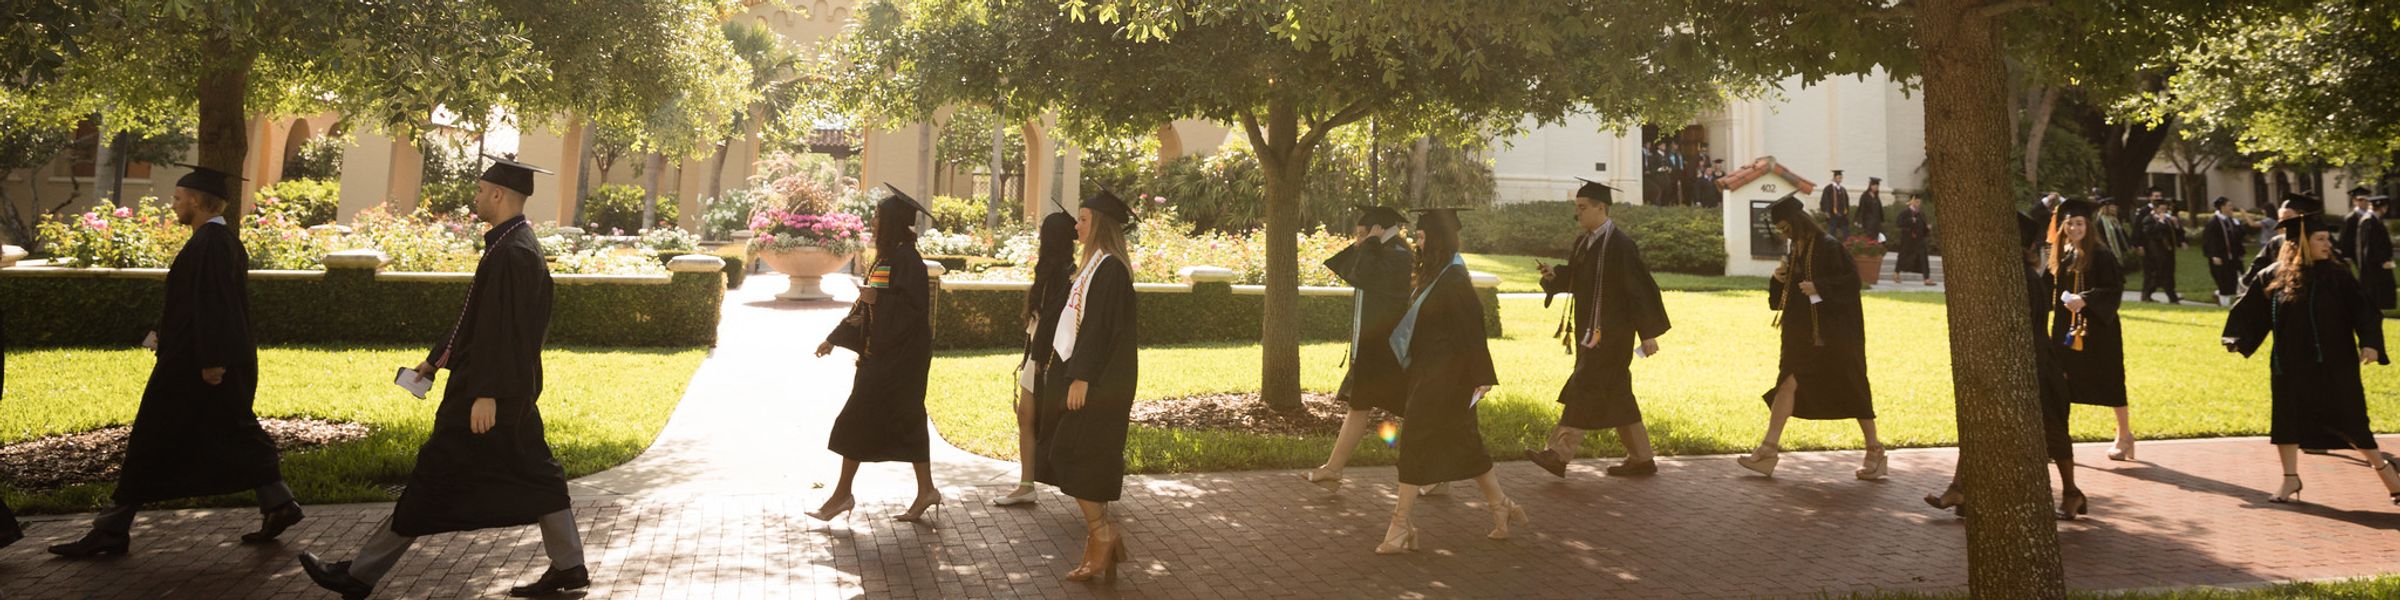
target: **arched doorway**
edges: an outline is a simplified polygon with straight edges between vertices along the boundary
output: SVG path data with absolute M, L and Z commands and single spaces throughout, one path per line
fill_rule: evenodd
M 1709 165 L 1718 157 L 1708 150 L 1708 129 L 1700 124 L 1687 125 L 1671 131 L 1654 124 L 1644 124 L 1641 129 L 1641 142 L 1644 153 L 1643 178 L 1643 204 L 1655 206 L 1699 205 L 1707 195 L 1704 189 Z M 1648 153 L 1654 143 L 1664 155 L 1653 157 Z

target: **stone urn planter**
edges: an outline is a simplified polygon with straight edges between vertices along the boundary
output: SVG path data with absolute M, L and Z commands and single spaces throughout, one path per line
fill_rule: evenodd
M 834 254 L 817 247 L 799 247 L 785 250 L 758 249 L 757 253 L 761 261 L 778 272 L 787 275 L 790 280 L 789 290 L 775 297 L 782 300 L 811 301 L 829 300 L 834 297 L 821 288 L 822 278 L 839 270 L 853 259 L 852 254 Z

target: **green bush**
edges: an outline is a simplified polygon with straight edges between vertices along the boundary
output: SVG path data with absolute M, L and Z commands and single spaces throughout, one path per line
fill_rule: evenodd
M 122 207 L 106 212 L 85 212 L 79 216 L 53 215 L 38 226 L 40 244 L 54 257 L 69 259 L 78 267 L 115 268 L 165 268 L 191 235 L 191 229 L 177 224 L 176 217 L 166 205 L 153 197 L 137 200 L 134 207 Z
M 288 179 L 258 190 L 254 201 L 258 215 L 262 217 L 278 217 L 288 220 L 302 228 L 331 223 L 335 220 L 339 202 L 340 183 L 336 180 L 304 179 Z
M 933 228 L 944 232 L 961 233 L 980 230 L 985 220 L 986 208 L 985 203 L 979 201 L 949 196 L 937 196 L 930 207 L 933 212 Z
M 1617 227 L 1631 233 L 1639 244 L 1646 264 L 1655 271 L 1721 276 L 1726 260 L 1720 211 L 1715 209 L 1696 207 L 1658 207 L 1635 205 L 1617 205 L 1610 210 Z M 1509 204 L 1463 213 L 1462 247 L 1468 253 L 1517 255 L 1564 258 L 1567 248 L 1581 232 L 1575 221 L 1572 201 L 1542 201 Z
M 601 185 L 588 200 L 584 210 L 592 234 L 629 234 L 650 228 L 642 224 L 644 187 L 626 184 Z M 656 199 L 653 224 L 671 224 L 677 222 L 679 215 L 675 197 L 671 194 L 659 194 Z
M 710 240 L 729 240 L 734 232 L 745 231 L 749 228 L 752 216 L 757 212 L 761 196 L 757 190 L 749 188 L 741 188 L 728 191 L 718 198 L 702 198 L 703 213 L 700 225 L 702 238 Z
M 457 319 L 468 283 L 463 277 L 436 281 L 408 278 L 378 277 L 366 270 L 332 269 L 320 277 L 253 278 L 248 282 L 256 340 L 262 344 L 434 343 Z M 10 301 L 0 304 L 8 322 L 11 347 L 124 346 L 139 343 L 162 308 L 163 278 L 112 276 L 86 272 L 29 273 L 23 270 L 0 271 L 0 286 L 9 290 Z M 657 346 L 714 345 L 724 288 L 718 273 L 676 273 L 669 284 L 578 283 L 557 285 L 547 343 L 604 346 Z
M 1139 342 L 1143 346 L 1208 342 L 1255 342 L 1260 338 L 1264 295 L 1234 294 L 1227 283 L 1198 284 L 1191 292 L 1138 292 Z M 967 290 L 944 287 L 936 298 L 934 346 L 938 349 L 972 349 L 1022 346 L 1024 336 L 1022 316 L 1025 289 Z M 1300 298 L 1301 339 L 1305 341 L 1347 340 L 1350 335 L 1353 301 L 1349 295 L 1305 295 Z M 1478 289 L 1485 309 L 1487 335 L 1502 337 L 1495 290 Z
M 472 213 L 474 195 L 479 191 L 479 187 L 472 179 L 463 181 L 429 182 L 420 188 L 419 212 L 432 215 L 462 215 Z
M 335 136 L 320 136 L 309 139 L 298 148 L 293 159 L 284 164 L 282 179 L 288 180 L 301 179 L 334 180 L 339 179 L 342 158 L 347 149 L 348 140 Z

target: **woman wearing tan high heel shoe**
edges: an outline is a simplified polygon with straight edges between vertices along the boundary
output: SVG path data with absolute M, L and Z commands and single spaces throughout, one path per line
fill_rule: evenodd
M 1137 309 L 1123 231 L 1133 223 L 1133 214 L 1123 201 L 1105 190 L 1083 202 L 1077 227 L 1084 258 L 1057 319 L 1058 325 L 1051 349 L 1056 361 L 1045 373 L 1042 393 L 1064 409 L 1051 433 L 1039 442 L 1035 478 L 1076 499 L 1087 525 L 1087 541 L 1079 566 L 1065 576 L 1068 581 L 1085 581 L 1098 577 L 1114 579 L 1118 563 L 1128 557 L 1120 526 L 1108 515 L 1108 504 L 1121 498 L 1126 436 L 1138 376 Z
M 2056 514 L 2061 520 L 2073 520 L 2089 511 L 2088 499 L 2075 484 L 2072 444 L 2068 434 L 2069 388 L 2055 355 L 2056 344 L 2050 342 L 2047 332 L 2056 296 L 2041 266 L 2047 263 L 2043 250 L 2046 226 L 2021 212 L 2018 216 L 2027 300 L 2032 330 L 2030 353 L 2035 359 L 2038 391 L 2037 397 L 2041 410 L 2046 454 L 2056 467 L 2062 493 Z M 1936 509 L 1953 510 L 1964 517 L 1967 498 L 1956 471 L 1945 492 L 1926 496 L 1923 501 Z
M 1841 243 L 1815 224 L 1796 195 L 1786 195 L 1769 207 L 1776 232 L 1791 243 L 1769 286 L 1769 305 L 1779 312 L 1778 325 L 1781 330 L 1781 353 L 1776 387 L 1762 396 L 1770 408 L 1770 425 L 1754 453 L 1736 458 L 1738 465 L 1771 478 L 1779 459 L 1779 441 L 1786 422 L 1793 417 L 1816 420 L 1855 419 L 1860 424 L 1867 454 L 1855 477 L 1862 480 L 1881 480 L 1888 471 L 1888 460 L 1876 431 L 1872 393 L 1866 373 L 1863 313 L 1858 272 Z
M 1044 374 L 1053 364 L 1054 354 L 1051 348 L 1057 327 L 1057 319 L 1077 272 L 1075 246 L 1077 240 L 1075 215 L 1062 207 L 1043 220 L 1039 232 L 1038 257 L 1032 284 L 1027 293 L 1025 316 L 1028 323 L 1028 341 L 1019 372 L 1019 397 L 1016 407 L 1019 429 L 1020 479 L 1017 487 L 1008 494 L 990 500 L 993 506 L 1013 506 L 1031 504 L 1036 501 L 1036 468 L 1039 440 L 1051 434 L 1063 407 L 1040 402 L 1039 388 Z
M 820 509 L 806 514 L 819 520 L 830 520 L 856 506 L 851 486 L 861 462 L 909 462 L 915 470 L 918 492 L 912 507 L 894 519 L 913 522 L 943 501 L 930 472 L 930 447 L 924 402 L 931 359 L 930 280 L 915 246 L 915 223 L 919 213 L 931 214 L 920 203 L 895 189 L 879 203 L 871 226 L 878 256 L 850 316 L 842 321 L 814 353 L 821 358 L 837 346 L 859 354 L 850 396 L 832 425 L 828 447 L 845 458 L 837 486 Z
M 1508 539 L 1511 524 L 1526 524 L 1526 512 L 1502 493 L 1479 431 L 1475 406 L 1497 380 L 1485 337 L 1483 310 L 1458 251 L 1460 223 L 1454 209 L 1420 209 L 1419 230 L 1424 237 L 1414 273 L 1412 299 L 1389 341 L 1408 382 L 1407 419 L 1399 434 L 1398 499 L 1386 535 L 1375 551 L 1380 554 L 1406 553 L 1417 548 L 1417 532 L 1409 517 L 1418 495 L 1410 492 L 1423 486 L 1471 478 L 1482 492 L 1495 519 L 1490 539 Z
M 1349 369 L 1336 396 L 1349 407 L 1328 460 L 1321 467 L 1301 473 L 1300 478 L 1332 493 L 1343 485 L 1342 473 L 1346 463 L 1374 420 L 1372 411 L 1379 408 L 1398 417 L 1405 414 L 1406 385 L 1387 339 L 1408 303 L 1414 256 L 1406 239 L 1399 236 L 1406 220 L 1399 212 L 1387 207 L 1363 206 L 1354 232 L 1355 242 L 1324 262 L 1326 267 L 1355 289 L 1353 312 L 1353 341 L 1348 360 Z
M 2375 471 L 2396 504 L 2400 504 L 2400 471 L 2379 449 L 2367 416 L 2360 366 L 2389 364 L 2381 329 L 2382 315 L 2369 303 L 2362 287 L 2332 251 L 2331 226 L 2311 216 L 2298 216 L 2278 223 L 2286 239 L 2273 266 L 2251 273 L 2227 318 L 2222 341 L 2227 350 L 2251 356 L 2270 335 L 2275 339 L 2271 364 L 2272 417 L 2270 439 L 2277 447 L 2284 478 L 2270 502 L 2294 502 L 2304 487 L 2297 468 L 2300 449 L 2356 449 Z

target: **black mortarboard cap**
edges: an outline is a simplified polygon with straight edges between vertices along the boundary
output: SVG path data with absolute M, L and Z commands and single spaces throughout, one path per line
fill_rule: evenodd
M 2379 208 L 2386 206 L 2389 201 L 2390 197 L 2382 195 L 2374 195 L 2367 198 L 2370 206 Z
M 1132 229 L 1134 225 L 1134 214 L 1128 204 L 1108 190 L 1101 189 L 1081 202 L 1081 208 L 1087 209 L 1116 221 L 1125 229 Z
M 2082 199 L 2070 198 L 2063 201 L 2056 209 L 2058 217 L 2062 220 L 2069 217 L 2084 217 L 2088 219 L 2100 208 L 2102 204 Z
M 210 195 L 218 199 L 231 200 L 234 196 L 234 183 L 244 181 L 244 178 L 213 169 L 189 163 L 177 163 L 175 164 L 193 170 L 177 180 L 176 187 L 187 188 Z
M 1869 181 L 1870 185 L 1879 184 L 1883 181 L 1880 177 L 1869 177 Z
M 1438 207 L 1436 208 L 1421 208 L 1411 209 L 1410 212 L 1418 213 L 1417 226 L 1421 231 L 1456 232 L 1463 230 L 1463 224 L 1457 213 L 1472 210 L 1472 208 L 1450 207 Z
M 2286 241 L 2305 241 L 2309 234 L 2316 232 L 2334 232 L 2338 229 L 2332 224 L 2314 215 L 2303 215 L 2279 221 L 2276 228 Z
M 1775 201 L 1770 205 L 1770 216 L 1772 220 L 1787 222 L 1807 220 L 1809 218 L 1804 203 L 1794 194 L 1788 194 Z
M 2230 199 L 2224 196 L 2220 196 L 2212 200 L 2211 207 L 2214 208 L 2221 207 L 2231 202 Z
M 2031 246 L 2044 240 L 2045 225 L 2023 212 L 2017 212 L 2016 216 L 2020 237 L 2020 246 Z
M 2305 195 L 2294 193 L 2286 193 L 2279 208 L 2291 210 L 2304 214 L 2313 214 L 2321 211 L 2323 207 L 2322 202 L 2317 199 Z
M 1576 192 L 1576 198 L 1588 198 L 1598 202 L 1604 206 L 1613 206 L 1613 193 L 1618 190 L 1613 187 L 1598 181 L 1581 177 L 1575 178 L 1583 183 Z
M 906 194 L 888 182 L 882 185 L 889 193 L 879 202 L 878 211 L 905 209 L 910 210 L 930 216 L 932 212 L 922 202 Z
M 480 180 L 490 182 L 512 190 L 521 195 L 530 196 L 534 190 L 534 173 L 555 174 L 548 170 L 505 157 L 487 154 L 483 156 L 494 162 L 480 175 Z
M 1371 205 L 1360 205 L 1358 224 L 1362 226 L 1393 228 L 1407 223 L 1406 217 L 1396 210 L 1387 207 Z
M 2362 185 L 2353 188 L 2348 191 L 2349 196 L 2354 197 L 2372 196 L 2374 191 L 2367 187 Z
M 1843 175 L 1844 171 L 1841 169 L 1835 169 L 1831 170 L 1831 175 L 1838 177 Z

